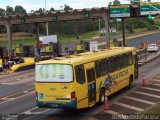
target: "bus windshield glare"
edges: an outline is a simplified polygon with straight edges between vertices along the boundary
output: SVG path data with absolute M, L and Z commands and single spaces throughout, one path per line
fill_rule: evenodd
M 61 64 L 44 64 L 42 65 L 36 65 L 36 81 L 39 82 L 69 82 L 73 81 L 73 70 L 71 65 Z

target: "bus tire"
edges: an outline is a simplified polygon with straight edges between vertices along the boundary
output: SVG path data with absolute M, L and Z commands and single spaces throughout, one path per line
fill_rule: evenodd
M 0 66 L 0 72 L 4 71 L 3 70 L 2 66 L 1 68 Z
M 100 90 L 99 103 L 100 104 L 104 104 L 105 98 L 105 91 L 106 90 L 102 89 Z
M 128 88 L 129 86 L 129 89 L 132 85 L 133 79 L 133 75 L 130 75 L 129 82 Z

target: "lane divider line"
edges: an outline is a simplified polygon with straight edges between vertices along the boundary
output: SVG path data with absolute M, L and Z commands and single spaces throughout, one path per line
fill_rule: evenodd
M 128 96 L 124 96 L 125 98 L 133 100 L 144 103 L 151 105 L 154 105 L 155 103 L 150 101 L 144 100 L 137 98 Z
M 0 105 L 6 103 L 6 102 L 10 102 L 10 101 L 18 99 L 23 97 L 34 93 L 34 92 L 34 91 L 27 94 L 25 94 L 21 96 L 14 98 L 9 98 L 9 99 L 5 101 L 0 103 Z
M 114 104 L 124 107 L 135 110 L 140 112 L 144 110 L 145 109 L 140 108 L 130 105 L 125 104 L 123 103 L 118 102 L 114 103 Z
M 34 87 L 29 89 L 28 89 L 20 92 L 11 94 L 12 95 L 5 96 L 2 98 L 0 98 L 1 99 L 6 101 L 3 102 L 13 99 L 12 96 L 15 96 L 22 93 L 26 94 L 30 92 L 29 91 L 33 92 L 32 91 L 34 92 Z M 2 103 L 1 101 L 0 105 Z
M 32 77 L 33 78 L 28 79 L 30 80 L 26 79 L 16 81 L 12 80 L 14 82 L 8 82 L 10 83 L 4 82 L 0 82 L 0 84 L 4 85 L 8 85 L 19 84 L 27 82 L 34 82 L 35 79 Z

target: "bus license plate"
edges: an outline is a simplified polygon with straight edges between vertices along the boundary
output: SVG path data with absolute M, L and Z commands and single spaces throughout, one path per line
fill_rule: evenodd
M 58 107 L 58 104 L 52 104 L 51 107 L 56 108 Z

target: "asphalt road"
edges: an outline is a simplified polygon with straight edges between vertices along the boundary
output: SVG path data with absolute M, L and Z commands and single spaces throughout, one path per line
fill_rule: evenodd
M 138 48 L 140 48 L 140 44 L 143 42 L 145 42 L 149 44 L 152 43 L 156 43 L 154 42 L 160 41 L 160 31 L 159 33 L 151 34 L 153 35 L 148 35 L 140 37 L 129 39 L 126 40 L 128 41 L 127 45 L 130 46 Z M 62 52 L 66 51 L 65 50 L 65 48 L 70 48 L 70 50 L 76 50 L 76 43 L 69 43 L 67 44 L 63 44 L 61 47 Z M 111 40 L 113 40 L 113 38 L 117 38 L 118 39 L 122 38 L 122 35 L 117 35 L 116 37 L 114 36 L 110 36 Z M 102 40 L 100 41 L 105 41 L 105 38 L 98 38 L 91 40 L 93 41 L 97 41 Z
M 149 35 L 144 36 L 131 39 L 128 39 L 128 46 L 132 46 L 138 48 L 140 48 L 140 44 L 143 42 L 148 43 L 149 44 L 154 43 L 158 41 L 160 41 L 160 32 L 155 34 Z
M 68 110 L 70 111 L 58 109 L 37 109 L 35 104 L 34 91 L 34 90 L 29 91 L 31 92 L 24 92 L 22 91 L 26 89 L 24 88 L 20 88 L 20 84 L 21 86 L 25 86 L 28 82 L 27 80 L 29 79 L 26 79 L 23 83 L 16 85 L 15 83 L 13 88 L 12 84 L 8 85 L 5 85 L 1 84 L 0 88 L 3 89 L 6 87 L 8 87 L 8 89 L 11 88 L 10 95 L 11 93 L 11 97 L 5 96 L 10 99 L 7 101 L 0 102 L 0 113 L 6 114 L 10 113 L 14 114 L 18 114 L 22 113 L 21 117 L 22 115 L 23 117 L 23 113 L 29 114 L 30 115 L 26 115 L 25 118 L 31 117 L 29 119 L 33 120 L 37 120 L 37 118 L 40 120 L 48 120 L 55 119 L 53 120 L 66 119 L 64 120 L 68 119 L 68 120 L 72 118 L 73 119 L 86 119 L 90 117 L 103 109 L 103 106 L 98 106 L 98 105 L 92 108 L 88 109 L 81 110 L 77 112 L 78 111 L 74 111 Z M 157 58 L 155 61 L 149 64 L 147 64 L 139 69 L 139 81 L 138 81 L 134 83 L 132 88 L 126 90 L 126 89 L 123 90 L 109 98 L 109 100 L 110 104 L 116 101 L 124 95 L 126 94 L 133 89 L 139 86 L 140 85 L 139 83 L 141 79 L 141 74 L 144 73 L 146 74 L 146 78 L 149 79 L 150 79 L 159 73 L 160 67 L 160 58 Z M 21 94 L 17 94 L 12 96 L 13 93 L 11 91 L 17 91 L 18 89 Z M 34 85 L 33 84 L 34 79 L 33 77 L 31 82 L 30 80 L 30 84 Z M 28 86 L 26 91 L 33 86 Z M 29 72 L 28 74 L 23 75 L 25 76 L 28 76 Z M 2 98 L 6 98 L 5 97 L 4 95 L 1 99 L 2 101 Z M 32 109 L 35 109 L 35 111 L 32 111 Z M 5 89 L 3 92 L 5 93 Z M 7 95 L 9 94 L 7 91 Z M 18 77 L 18 76 L 19 75 L 15 76 Z
M 36 107 L 34 93 L 34 70 L 30 70 L 28 71 L 24 71 L 19 73 L 15 73 L 10 75 L 0 75 L 0 114 L 18 114 L 22 113 L 21 117 L 24 113 L 29 115 L 25 115 L 24 114 L 25 118 L 31 117 L 29 119 L 33 120 L 37 120 L 37 117 L 39 120 L 43 120 L 45 119 L 49 120 L 53 119 L 57 120 L 62 119 L 86 119 L 90 117 L 97 112 L 101 111 L 103 108 L 103 106 L 96 106 L 92 108 L 78 111 L 69 111 L 58 109 L 37 109 Z M 139 82 L 140 82 L 142 73 L 145 73 L 147 79 L 151 79 L 159 72 L 160 68 L 160 58 L 158 58 L 153 62 L 145 65 L 139 69 L 139 80 L 133 84 L 133 87 L 128 90 L 125 89 L 116 94 L 109 98 L 110 104 L 116 101 L 128 92 L 132 90 L 140 85 Z M 130 40 L 131 44 L 134 45 L 138 45 L 136 41 L 139 39 L 140 43 L 142 39 L 149 42 L 149 43 L 154 41 L 149 39 L 153 38 L 157 41 L 159 40 L 160 36 L 160 34 L 154 34 L 156 35 L 151 35 L 147 36 L 144 38 L 136 38 L 136 40 Z

